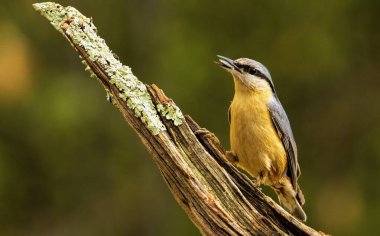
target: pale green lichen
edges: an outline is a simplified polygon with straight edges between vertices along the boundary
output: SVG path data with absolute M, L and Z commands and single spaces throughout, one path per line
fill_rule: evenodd
M 34 8 L 50 21 L 53 26 L 66 37 L 67 37 L 73 45 L 78 45 L 84 49 L 88 55 L 90 60 L 96 62 L 102 66 L 110 79 L 110 83 L 114 85 L 118 88 L 119 92 L 118 96 L 125 101 L 128 107 L 134 111 L 135 116 L 139 118 L 154 135 L 165 129 L 165 127 L 160 120 L 149 95 L 146 86 L 134 76 L 130 68 L 124 65 L 116 58 L 103 39 L 97 35 L 97 30 L 91 19 L 86 17 L 74 8 L 69 6 L 65 7 L 53 2 L 46 2 L 33 4 Z M 179 108 L 171 104 L 163 106 L 159 106 L 158 109 L 167 119 L 173 120 L 175 125 L 181 125 L 183 116 Z M 91 77 L 98 77 L 92 71 L 85 61 L 86 70 L 91 72 Z M 107 93 L 107 98 L 112 101 L 114 96 L 106 89 Z M 63 25 L 65 22 L 69 24 L 69 27 Z
M 182 124 L 182 120 L 184 117 L 182 113 L 179 108 L 175 105 L 171 103 L 169 103 L 164 105 L 160 104 L 157 105 L 157 109 L 165 118 L 173 121 L 175 126 L 181 125 Z

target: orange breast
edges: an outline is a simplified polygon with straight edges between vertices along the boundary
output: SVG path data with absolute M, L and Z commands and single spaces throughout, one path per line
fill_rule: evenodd
M 230 134 L 231 150 L 237 154 L 239 161 L 238 166 L 249 172 L 252 176 L 257 177 L 261 175 L 264 177 L 263 182 L 268 184 L 280 178 L 285 170 L 287 162 L 286 153 L 282 143 L 272 123 L 267 105 L 271 97 L 271 91 L 253 92 L 248 91 L 244 92 L 236 93 L 231 106 L 231 117 Z

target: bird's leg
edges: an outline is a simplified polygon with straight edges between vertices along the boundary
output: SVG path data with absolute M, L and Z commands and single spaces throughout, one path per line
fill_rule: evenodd
M 254 186 L 261 191 L 261 190 L 260 186 L 263 178 L 263 175 L 261 171 L 260 174 L 258 177 L 252 177 L 254 178 L 253 183 L 254 181 Z
M 260 185 L 261 185 L 262 176 L 256 177 L 253 176 L 248 172 L 239 166 L 239 160 L 237 154 L 232 151 L 226 151 L 226 156 L 227 160 L 233 164 L 238 170 L 248 176 L 249 179 L 251 179 L 254 185 L 254 187 L 261 191 Z
M 253 186 L 259 190 L 260 192 L 262 189 L 260 187 L 262 181 L 262 177 L 260 176 L 256 176 L 258 177 L 253 176 L 247 171 L 237 165 L 237 168 L 243 173 L 248 176 L 249 179 L 253 182 Z
M 257 178 L 256 178 L 253 180 L 254 186 L 255 187 L 260 191 L 262 191 L 262 188 L 260 187 L 261 185 L 261 180 Z

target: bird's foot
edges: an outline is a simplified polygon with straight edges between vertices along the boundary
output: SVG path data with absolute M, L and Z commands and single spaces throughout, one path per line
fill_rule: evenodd
M 253 186 L 260 191 L 262 191 L 262 188 L 260 187 L 261 185 L 261 180 L 258 178 L 252 178 Z
M 241 172 L 247 176 L 252 182 L 253 183 L 253 187 L 254 187 L 260 191 L 263 190 L 259 187 L 261 186 L 261 182 L 262 178 L 253 176 L 249 172 L 242 168 L 237 165 L 236 166 L 240 172 Z
M 239 162 L 239 160 L 236 154 L 232 151 L 226 151 L 226 156 L 227 160 L 233 164 L 235 164 Z

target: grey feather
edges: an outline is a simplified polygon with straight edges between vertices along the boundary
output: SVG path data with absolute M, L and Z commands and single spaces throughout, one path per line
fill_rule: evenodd
M 297 188 L 298 190 L 297 180 L 301 172 L 299 167 L 297 153 L 297 148 L 288 117 L 287 116 L 279 100 L 275 94 L 273 99 L 268 105 L 268 106 L 272 121 L 277 132 L 283 144 L 287 154 L 288 165 L 287 168 L 286 175 L 290 177 L 292 185 L 297 192 Z

